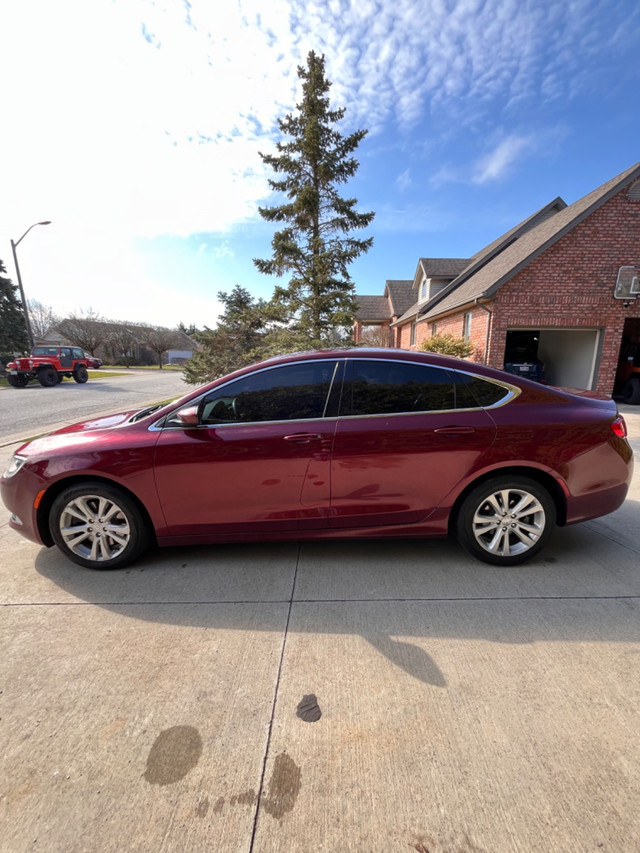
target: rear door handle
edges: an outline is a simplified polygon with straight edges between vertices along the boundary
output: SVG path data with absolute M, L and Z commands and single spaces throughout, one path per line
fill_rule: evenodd
M 319 440 L 324 438 L 324 434 L 301 433 L 297 433 L 284 436 L 284 440 L 296 443 L 308 443 L 313 440 Z
M 457 435 L 475 433 L 475 428 L 471 426 L 450 426 L 435 429 L 434 432 L 438 434 L 451 435 Z

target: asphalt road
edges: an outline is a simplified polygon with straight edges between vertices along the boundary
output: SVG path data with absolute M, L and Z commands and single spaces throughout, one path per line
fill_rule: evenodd
M 169 398 L 182 396 L 194 387 L 184 383 L 182 372 L 173 370 L 123 370 L 120 376 L 91 378 L 84 386 L 66 378 L 62 384 L 53 388 L 44 388 L 37 382 L 30 383 L 24 389 L 0 388 L 0 444 L 6 443 L 13 437 L 27 437 L 51 430 L 55 426 L 65 423 L 71 423 L 97 414 L 132 409 Z

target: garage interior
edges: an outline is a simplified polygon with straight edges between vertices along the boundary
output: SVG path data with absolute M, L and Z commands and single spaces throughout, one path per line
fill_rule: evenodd
M 531 358 L 536 358 L 544 364 L 547 384 L 563 387 L 570 387 L 590 390 L 595 389 L 602 338 L 601 330 L 597 328 L 554 328 L 517 329 L 506 331 L 505 359 L 516 350 Z

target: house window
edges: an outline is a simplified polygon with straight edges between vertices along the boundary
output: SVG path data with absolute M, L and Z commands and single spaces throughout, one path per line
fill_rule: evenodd
M 464 314 L 463 329 L 463 338 L 465 341 L 469 341 L 471 332 L 472 313 L 468 312 Z
M 422 301 L 426 300 L 427 296 L 427 289 L 428 283 L 426 278 L 424 278 L 421 284 L 419 296 L 419 300 Z
M 415 347 L 416 339 L 416 326 L 418 325 L 414 321 L 411 325 L 410 345 Z
M 437 323 L 434 322 L 431 327 L 431 333 L 432 335 L 436 335 L 437 333 Z

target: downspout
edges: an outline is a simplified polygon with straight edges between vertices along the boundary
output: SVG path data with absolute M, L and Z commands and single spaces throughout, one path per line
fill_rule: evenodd
M 492 318 L 493 314 L 492 311 L 479 301 L 480 297 L 476 297 L 474 301 L 475 305 L 484 310 L 489 314 L 489 319 L 488 319 L 484 353 L 483 364 L 487 364 L 489 341 L 491 329 Z

